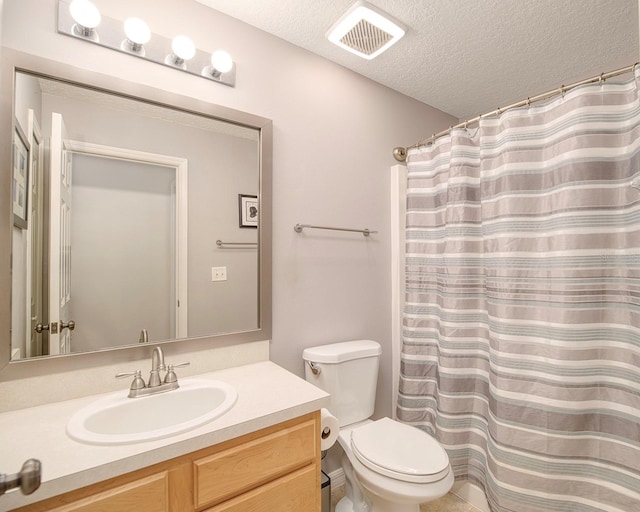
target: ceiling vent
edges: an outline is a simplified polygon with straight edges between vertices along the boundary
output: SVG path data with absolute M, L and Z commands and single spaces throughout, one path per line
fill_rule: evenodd
M 357 1 L 331 28 L 327 34 L 327 38 L 333 43 L 352 53 L 369 60 L 375 58 L 394 44 L 405 34 L 405 27 L 398 21 L 374 6 L 364 1 Z

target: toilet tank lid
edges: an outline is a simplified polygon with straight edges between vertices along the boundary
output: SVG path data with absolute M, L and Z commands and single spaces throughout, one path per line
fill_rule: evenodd
M 377 356 L 381 355 L 381 347 L 379 343 L 371 340 L 355 340 L 330 344 L 307 348 L 303 352 L 303 359 L 307 361 L 321 363 L 338 363 L 355 359 Z

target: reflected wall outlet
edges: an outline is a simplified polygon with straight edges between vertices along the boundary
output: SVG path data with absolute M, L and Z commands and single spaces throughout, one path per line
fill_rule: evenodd
M 212 281 L 226 281 L 227 279 L 227 267 L 213 267 L 211 268 L 212 274 Z

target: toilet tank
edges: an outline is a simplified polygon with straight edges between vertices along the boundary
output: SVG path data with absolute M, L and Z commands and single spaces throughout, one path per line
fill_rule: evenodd
M 303 358 L 305 362 L 305 374 L 306 380 L 332 395 L 328 409 L 338 420 L 341 427 L 362 421 L 372 416 L 374 410 L 381 345 L 373 340 L 355 340 L 307 348 L 303 352 Z M 312 367 L 316 368 L 320 373 L 314 374 Z

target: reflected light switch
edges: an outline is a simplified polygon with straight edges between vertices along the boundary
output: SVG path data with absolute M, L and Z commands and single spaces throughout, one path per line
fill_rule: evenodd
M 211 268 L 212 274 L 212 281 L 226 281 L 227 279 L 227 267 L 213 267 Z

